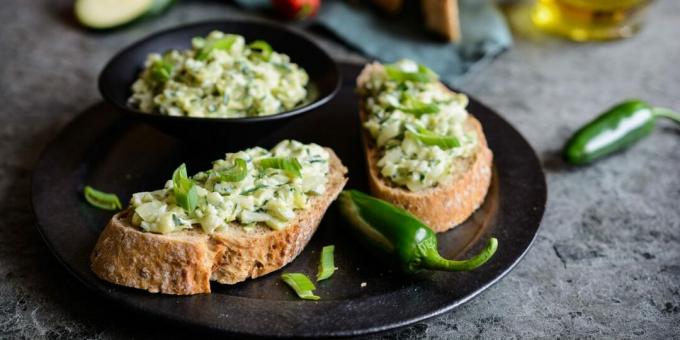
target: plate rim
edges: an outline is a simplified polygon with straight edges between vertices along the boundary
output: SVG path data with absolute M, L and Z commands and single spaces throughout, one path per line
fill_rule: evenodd
M 512 263 L 485 284 L 480 286 L 470 293 L 463 297 L 433 309 L 429 312 L 385 324 L 357 329 L 299 334 L 278 334 L 263 332 L 256 333 L 225 329 L 217 326 L 217 323 L 207 324 L 184 318 L 177 318 L 176 314 L 166 311 L 149 309 L 133 304 L 130 300 L 122 298 L 120 292 L 96 286 L 80 275 L 56 250 L 54 246 L 45 233 L 36 209 L 36 177 L 51 150 L 57 142 L 64 136 L 64 132 L 73 128 L 90 110 L 101 105 L 101 101 L 82 111 L 69 121 L 45 144 L 32 171 L 30 181 L 31 196 L 30 203 L 34 223 L 42 239 L 52 254 L 67 271 L 90 290 L 110 301 L 125 307 L 137 314 L 168 320 L 190 327 L 196 327 L 209 331 L 239 336 L 247 336 L 285 338 L 294 337 L 300 338 L 329 337 L 341 337 L 363 335 L 400 328 L 409 325 L 440 315 L 463 305 L 479 295 L 508 275 L 521 262 L 532 247 L 543 225 L 543 220 L 548 200 L 548 189 L 544 171 L 540 163 L 540 159 L 531 145 L 517 129 L 494 110 L 472 96 L 468 96 L 471 101 L 483 107 L 504 123 L 513 129 L 516 134 L 527 146 L 535 160 L 540 177 L 535 179 L 542 189 L 540 193 L 542 203 L 539 207 L 538 224 L 531 238 L 519 256 L 513 259 Z M 343 70 L 349 68 L 360 68 L 365 64 L 349 62 L 338 62 L 338 69 Z M 343 88 L 344 79 L 339 87 Z M 456 88 L 452 87 L 455 91 L 459 92 Z M 494 158 L 494 168 L 496 163 Z M 325 301 L 329 303 L 334 301 Z

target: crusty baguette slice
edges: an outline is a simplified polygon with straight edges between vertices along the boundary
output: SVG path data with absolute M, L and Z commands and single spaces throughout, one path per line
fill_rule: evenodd
M 406 209 L 420 219 L 436 232 L 444 232 L 456 226 L 464 221 L 483 203 L 489 187 L 492 173 L 492 153 L 488 147 L 481 125 L 478 120 L 469 115 L 466 124 L 466 130 L 476 132 L 479 142 L 475 153 L 468 157 L 459 159 L 454 163 L 450 179 L 442 185 L 416 192 L 395 185 L 382 177 L 377 165 L 381 155 L 369 133 L 364 128 L 362 133 L 367 165 L 369 187 L 373 195 Z M 367 116 L 362 99 L 360 106 L 360 117 L 362 122 L 367 121 Z
M 210 292 L 210 279 L 227 285 L 262 276 L 278 269 L 289 263 L 299 254 L 316 230 L 327 209 L 347 183 L 347 170 L 332 150 L 327 149 L 330 155 L 329 176 L 326 193 L 322 196 L 311 197 L 309 208 L 298 212 L 295 218 L 283 230 L 273 230 L 263 225 L 250 232 L 237 225 L 230 226 L 227 231 L 209 235 L 202 232 L 198 228 L 164 235 L 144 232 L 129 223 L 131 211 L 126 210 L 114 215 L 100 236 L 91 256 L 91 269 L 101 279 L 120 285 L 168 294 L 185 295 Z
M 425 18 L 427 28 L 432 31 L 439 34 L 449 41 L 459 41 L 461 36 L 460 31 L 457 0 L 421 0 L 422 11 Z

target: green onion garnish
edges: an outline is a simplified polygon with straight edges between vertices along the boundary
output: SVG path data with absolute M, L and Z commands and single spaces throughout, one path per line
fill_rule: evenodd
M 396 108 L 407 113 L 413 114 L 419 117 L 424 114 L 429 114 L 438 113 L 440 109 L 438 105 L 434 103 L 425 103 L 407 95 L 404 99 L 402 106 Z
M 236 35 L 228 35 L 217 40 L 206 42 L 205 46 L 198 51 L 196 55 L 196 60 L 201 60 L 201 61 L 205 60 L 209 57 L 213 50 L 228 50 L 232 47 L 236 40 Z
M 417 129 L 410 126 L 407 126 L 406 134 L 409 134 L 426 145 L 435 146 L 439 146 L 441 149 L 446 150 L 460 146 L 460 144 L 457 138 L 453 136 L 448 136 L 440 135 L 426 129 L 419 127 Z
M 231 168 L 219 171 L 215 171 L 220 181 L 229 182 L 240 182 L 246 177 L 247 173 L 247 164 L 245 160 L 241 159 L 235 159 L 234 164 Z
M 273 50 L 270 44 L 265 41 L 261 40 L 257 40 L 255 41 L 254 41 L 248 45 L 250 49 L 255 51 L 259 53 L 257 54 L 262 57 L 263 60 L 268 61 L 269 61 L 270 58 L 273 51 Z
M 331 245 L 323 247 L 322 251 L 316 280 L 319 281 L 324 280 L 328 278 L 333 274 L 335 270 L 334 259 L 334 245 Z
M 154 80 L 158 82 L 163 83 L 170 79 L 174 66 L 173 64 L 167 61 L 163 60 L 158 60 L 153 63 L 151 70 L 151 74 Z
M 183 163 L 174 171 L 172 179 L 173 181 L 173 190 L 175 197 L 176 203 L 186 211 L 189 212 L 193 212 L 197 206 L 198 198 L 195 185 L 191 179 L 187 175 L 186 165 Z
M 259 166 L 263 169 L 273 168 L 282 170 L 290 176 L 293 177 L 302 177 L 301 171 L 302 167 L 298 160 L 293 157 L 289 158 L 275 157 L 270 158 L 264 158 L 259 161 Z
M 96 190 L 90 186 L 85 186 L 84 191 L 84 195 L 87 202 L 96 207 L 105 210 L 109 210 L 111 211 L 121 209 L 122 207 L 121 203 L 117 195 Z
M 177 227 L 182 226 L 183 224 L 182 220 L 178 217 L 177 216 L 177 215 L 173 213 L 171 216 L 172 216 L 174 226 Z
M 316 288 L 310 279 L 306 275 L 299 273 L 285 273 L 281 275 L 282 280 L 292 288 L 301 299 L 310 300 L 318 300 L 321 298 L 313 294 L 313 292 Z
M 418 66 L 417 71 L 411 72 L 406 71 L 402 70 L 399 66 L 395 64 L 385 65 L 385 69 L 387 74 L 390 79 L 401 83 L 408 81 L 426 83 L 434 81 L 438 79 L 437 74 L 427 67 L 419 63 Z
M 241 191 L 241 195 L 245 195 L 246 196 L 251 194 L 262 188 L 267 188 L 267 186 L 262 184 L 259 184 L 254 187 L 250 189 L 246 190 L 242 192 Z

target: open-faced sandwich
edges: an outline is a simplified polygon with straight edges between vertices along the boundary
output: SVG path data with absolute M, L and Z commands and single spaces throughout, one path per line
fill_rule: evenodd
M 212 169 L 188 177 L 184 164 L 178 168 L 162 190 L 134 194 L 127 209 L 113 216 L 100 236 L 91 256 L 91 269 L 102 279 L 116 284 L 168 294 L 193 294 L 210 292 L 210 279 L 226 285 L 265 275 L 282 267 L 294 259 L 308 242 L 329 206 L 345 185 L 347 170 L 332 150 L 317 145 L 285 140 L 269 150 L 258 147 L 227 154 L 225 158 L 215 161 Z
M 403 60 L 390 65 L 373 63 L 366 66 L 357 79 L 358 90 L 361 96 L 360 114 L 364 130 L 363 137 L 368 168 L 370 189 L 374 195 L 408 210 L 437 232 L 445 231 L 459 224 L 469 217 L 484 201 L 491 180 L 492 154 L 488 147 L 480 123 L 465 110 L 469 99 L 464 95 L 453 92 L 440 82 L 436 74 L 426 67 L 409 60 Z

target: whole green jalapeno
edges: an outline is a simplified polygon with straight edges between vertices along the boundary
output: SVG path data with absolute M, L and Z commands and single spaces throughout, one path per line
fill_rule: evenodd
M 407 273 L 413 273 L 423 269 L 450 271 L 469 271 L 481 266 L 491 258 L 497 249 L 498 242 L 495 238 L 491 238 L 483 250 L 476 256 L 467 260 L 456 261 L 443 258 L 438 252 L 436 234 L 422 222 L 408 212 L 387 202 L 370 196 L 355 190 L 345 190 L 339 196 L 338 200 L 340 209 L 343 215 L 365 240 L 369 245 L 391 257 L 396 261 L 401 269 Z
M 633 144 L 639 140 L 649 135 L 654 129 L 657 117 L 665 117 L 680 123 L 680 114 L 664 108 L 654 107 L 641 100 L 629 100 L 614 106 L 580 129 L 569 139 L 564 148 L 563 152 L 565 160 L 570 164 L 579 165 L 589 163 L 606 155 L 613 153 Z

